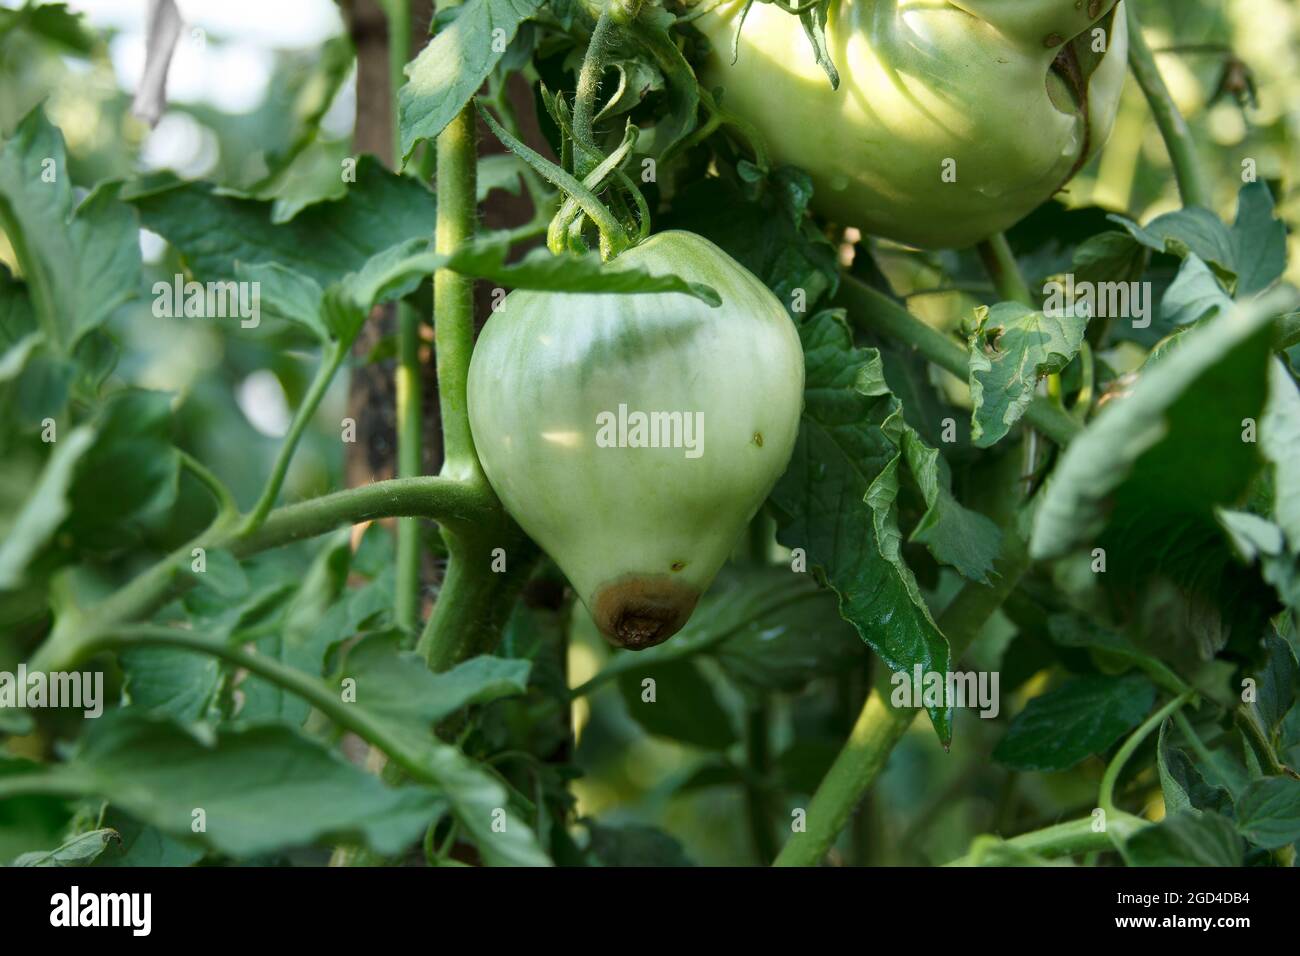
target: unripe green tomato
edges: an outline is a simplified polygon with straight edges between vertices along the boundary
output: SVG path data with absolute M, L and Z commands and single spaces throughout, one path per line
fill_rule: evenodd
M 510 515 L 559 565 L 607 638 L 619 646 L 638 649 L 661 643 L 682 627 L 789 461 L 802 408 L 803 355 L 796 329 L 779 301 L 759 280 L 712 243 L 692 233 L 673 231 L 657 234 L 614 259 L 611 268 L 639 266 L 655 274 L 672 274 L 713 287 L 723 302 L 716 308 L 685 294 L 567 294 L 514 290 L 485 325 L 474 350 L 468 379 L 468 409 L 475 445 L 487 477 Z M 652 421 L 658 426 L 637 430 L 635 413 L 681 413 Z
M 800 166 L 813 175 L 815 208 L 832 220 L 922 248 L 963 247 L 1012 225 L 1059 190 L 1108 137 L 1125 77 L 1128 33 L 1122 4 L 1108 17 L 1116 0 L 831 0 L 826 31 L 829 51 L 841 77 L 836 91 L 815 61 L 800 20 L 768 3 L 755 2 L 743 24 L 735 65 L 729 60 L 743 2 L 736 0 L 695 21 L 714 47 L 700 77 L 705 86 L 724 89 L 721 107 L 756 125 L 777 161 Z M 1061 71 L 1076 78 L 1077 97 Z M 1052 69 L 1059 52 L 1065 62 Z

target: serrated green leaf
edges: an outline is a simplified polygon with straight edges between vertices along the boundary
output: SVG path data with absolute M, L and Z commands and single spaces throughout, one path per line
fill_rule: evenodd
M 913 574 L 902 559 L 895 498 L 902 454 L 882 426 L 897 411 L 897 401 L 885 393 L 878 352 L 854 348 L 848 327 L 840 314 L 825 312 L 806 320 L 799 328 L 805 356 L 805 409 L 791 462 L 770 497 L 779 515 L 779 540 L 789 548 L 803 548 L 810 568 L 823 575 L 840 599 L 840 611 L 892 670 L 910 672 L 918 664 L 924 671 L 947 672 L 950 651 L 921 596 Z M 941 739 L 947 740 L 951 732 L 949 709 L 935 706 L 929 714 Z
M 1236 803 L 1237 827 L 1241 834 L 1253 843 L 1266 849 L 1276 849 L 1300 840 L 1300 781 L 1284 776 L 1277 776 L 1254 781 L 1247 787 Z
M 972 403 L 972 439 L 978 447 L 989 447 L 1004 437 L 1032 401 L 1039 379 L 1047 374 L 1059 372 L 1079 353 L 1088 320 L 1080 315 L 1050 317 L 1013 302 L 1001 302 L 988 309 L 976 309 L 977 326 L 970 339 L 969 381 Z
M 398 90 L 402 163 L 407 162 L 419 142 L 435 138 L 469 101 L 506 51 L 520 24 L 541 6 L 541 0 L 466 0 L 450 24 L 441 29 L 406 68 L 407 82 Z

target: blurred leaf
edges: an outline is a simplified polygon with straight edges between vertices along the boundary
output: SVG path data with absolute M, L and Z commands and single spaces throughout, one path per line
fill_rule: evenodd
M 715 584 L 695 614 L 714 612 L 710 620 L 721 625 L 723 615 L 732 619 L 731 635 L 710 651 L 729 677 L 751 686 L 773 690 L 797 691 L 815 677 L 867 669 L 866 648 L 853 629 L 839 614 L 834 593 L 819 588 L 811 576 L 784 569 L 735 570 L 733 586 Z M 779 595 L 788 595 L 791 599 L 765 614 L 749 615 L 749 609 Z
M 1203 811 L 1228 815 L 1232 814 L 1232 798 L 1224 788 L 1209 784 L 1186 753 L 1172 744 L 1171 733 L 1172 718 L 1167 718 L 1162 724 L 1159 734 L 1157 753 L 1157 763 L 1167 816 L 1186 810 L 1193 812 Z
M 195 722 L 204 718 L 213 704 L 222 671 L 220 662 L 217 658 L 172 648 L 148 647 L 128 650 L 119 655 L 125 681 L 123 692 L 131 707 L 147 712 L 164 714 L 182 722 Z
M 56 849 L 48 851 L 36 851 L 23 854 L 14 859 L 11 865 L 17 867 L 73 867 L 90 865 L 100 856 L 111 843 L 117 842 L 120 838 L 115 830 L 105 828 L 78 834 Z
M 1155 698 L 1155 689 L 1145 677 L 1132 674 L 1119 677 L 1095 675 L 1075 678 L 1055 689 L 1030 700 L 1023 711 L 1014 718 L 1008 730 L 993 752 L 994 760 L 1019 770 L 1057 771 L 1069 769 L 1089 756 L 1105 751 L 1126 732 L 1137 726 L 1150 710 Z
M 1239 299 L 1256 294 L 1270 287 L 1285 272 L 1287 261 L 1287 226 L 1274 216 L 1274 204 L 1267 184 L 1258 182 L 1244 184 L 1239 193 L 1237 213 L 1232 230 L 1234 239 L 1237 280 L 1235 295 Z
M 170 396 L 163 393 L 131 388 L 114 394 L 99 407 L 95 422 L 95 444 L 79 459 L 68 497 L 72 512 L 61 528 L 71 546 L 96 550 L 115 550 L 129 546 L 140 533 L 140 521 L 164 510 L 174 502 L 179 478 L 179 457 L 171 439 L 173 422 Z
M 39 4 L 27 3 L 17 9 L 0 9 L 0 40 L 13 30 L 21 30 L 52 43 L 74 53 L 87 55 L 94 51 L 97 43 L 95 35 L 85 22 L 81 14 L 72 12 L 64 2 L 45 2 Z
M 344 199 L 311 205 L 288 223 L 274 224 L 270 203 L 223 196 L 206 183 L 182 183 L 161 175 L 132 186 L 124 197 L 138 209 L 143 225 L 167 239 L 179 252 L 200 282 L 235 278 L 237 262 L 247 264 L 273 263 L 313 280 L 322 288 L 363 266 L 370 257 L 405 240 L 432 235 L 435 219 L 435 198 L 428 188 L 413 178 L 388 172 L 374 157 L 363 156 L 357 161 L 356 182 L 350 184 Z
M 1260 463 L 1257 443 L 1242 440 L 1243 419 L 1257 420 L 1264 409 L 1274 306 L 1266 302 L 1210 321 L 1183 334 L 1178 348 L 1142 374 L 1131 395 L 1112 401 L 1067 449 L 1044 491 L 1035 518 L 1029 552 L 1034 559 L 1057 558 L 1083 548 L 1102 548 L 1106 562 L 1105 585 L 1141 597 L 1169 625 L 1178 619 L 1157 602 L 1176 588 L 1186 595 L 1195 613 L 1210 616 L 1199 624 L 1209 645 L 1196 653 L 1211 654 L 1232 634 L 1256 634 L 1262 607 L 1253 575 L 1236 565 L 1215 517 L 1215 507 L 1240 501 Z M 1152 579 L 1170 583 L 1164 592 L 1151 589 Z M 1160 617 L 1150 617 L 1146 624 L 1160 625 Z M 1183 643 L 1190 644 L 1185 621 Z
M 419 739 L 426 738 L 436 723 L 467 706 L 486 703 L 500 698 L 525 693 L 531 664 L 524 660 L 514 660 L 484 655 L 471 658 L 444 672 L 433 674 L 417 654 L 402 650 L 397 634 L 377 634 L 365 638 L 349 649 L 334 677 L 335 684 L 349 678 L 355 682 L 356 702 L 398 732 Z
M 96 867 L 162 867 L 189 866 L 201 860 L 205 852 L 200 848 L 175 840 L 154 827 L 142 824 L 110 806 L 104 814 L 104 824 L 113 828 L 118 833 L 118 839 L 106 845 L 104 852 L 95 859 L 92 865 Z
M 481 157 L 478 161 L 476 180 L 476 198 L 479 203 L 483 202 L 493 190 L 502 190 L 516 196 L 522 195 L 523 189 L 521 174 L 526 165 L 517 157 L 509 152 Z
M 440 29 L 405 71 L 408 80 L 398 91 L 402 163 L 406 162 L 421 141 L 434 139 L 469 101 L 486 79 L 514 36 L 520 24 L 541 6 L 541 0 L 466 0 L 450 24 Z
M 1203 867 L 1237 867 L 1243 864 L 1244 847 L 1231 822 L 1215 813 L 1194 814 L 1184 811 L 1170 816 L 1159 824 L 1142 829 L 1125 842 L 1123 853 L 1130 866 L 1149 867 L 1190 866 Z
M 56 791 L 101 797 L 169 834 L 198 841 L 231 855 L 246 856 L 323 841 L 361 840 L 378 853 L 395 854 L 418 839 L 435 813 L 440 799 L 429 790 L 413 786 L 390 788 L 335 754 L 283 725 L 218 730 L 210 739 L 199 739 L 173 723 L 126 711 L 109 711 L 88 729 L 71 761 L 38 772 Z M 207 831 L 196 833 L 192 828 L 194 810 L 203 810 Z
M 1281 361 L 1275 359 L 1269 364 L 1268 377 L 1269 391 L 1267 403 L 1260 424 L 1259 435 L 1263 456 L 1272 465 L 1274 501 L 1273 509 L 1276 520 L 1286 537 L 1292 552 L 1300 552 L 1300 391 Z
M 694 663 L 685 660 L 647 665 L 629 670 L 619 677 L 618 683 L 629 715 L 649 734 L 668 738 L 705 749 L 721 750 L 729 746 L 737 740 L 729 715 L 718 701 L 713 689 Z M 653 699 L 647 700 L 643 695 L 651 693 L 644 683 L 653 679 Z
M 1241 834 L 1253 843 L 1266 849 L 1276 849 L 1300 840 L 1300 781 L 1284 776 L 1277 776 L 1254 781 L 1249 785 L 1236 803 L 1237 827 Z
M 686 867 L 695 865 L 675 838 L 657 828 L 643 825 L 605 826 L 590 820 L 583 820 L 583 826 L 591 833 L 586 855 L 592 865 L 610 867 Z
M 1161 304 L 1162 313 L 1167 320 L 1175 325 L 1191 325 L 1216 314 L 1228 312 L 1232 306 L 1232 300 L 1223 289 L 1216 277 L 1196 255 L 1190 253 L 1183 261 L 1175 280 L 1166 291 Z
M 0 802 L 0 862 L 6 862 L 23 853 L 37 851 L 58 843 L 65 832 L 70 816 L 66 799 L 61 796 L 32 794 L 9 798 Z M 0 752 L 0 780 L 13 775 L 41 772 L 41 765 Z
M 321 675 L 327 650 L 332 642 L 350 636 L 328 626 L 329 618 L 339 622 L 347 616 L 348 608 L 339 601 L 345 586 L 351 560 L 350 529 L 344 528 L 327 538 L 286 604 L 281 625 L 254 643 L 256 652 L 317 677 Z M 250 674 L 238 686 L 244 698 L 239 717 L 247 721 L 271 719 L 301 727 L 311 709 L 305 701 L 274 683 Z
M 39 107 L 27 115 L 0 151 L 0 223 L 12 244 L 48 346 L 66 355 L 82 335 L 104 322 L 116 308 L 137 294 L 142 272 L 137 217 L 130 207 L 118 201 L 119 184 L 102 184 L 76 206 L 63 137 Z
M 21 510 L 9 521 L 7 515 L 0 514 L 0 531 L 4 532 L 0 545 L 0 591 L 16 588 L 23 583 L 26 568 L 66 518 L 70 510 L 69 494 L 78 462 L 95 442 L 95 431 L 84 426 L 74 430 L 55 446 L 42 471 L 39 479 Z

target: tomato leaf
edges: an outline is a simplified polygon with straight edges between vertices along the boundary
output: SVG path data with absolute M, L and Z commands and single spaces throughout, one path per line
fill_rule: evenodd
M 273 263 L 313 280 L 323 288 L 364 266 L 372 256 L 408 239 L 430 237 L 434 230 L 436 201 L 432 192 L 418 180 L 389 172 L 372 156 L 361 156 L 356 167 L 356 178 L 342 199 L 311 205 L 288 222 L 277 224 L 272 219 L 272 203 L 225 196 L 206 183 L 182 183 L 166 175 L 142 181 L 124 190 L 124 198 L 139 211 L 142 224 L 168 239 L 200 282 L 235 278 L 237 264 Z
M 137 294 L 141 272 L 137 215 L 117 198 L 122 185 L 104 182 L 77 205 L 63 137 L 39 107 L 28 113 L 0 151 L 0 223 L 12 244 L 48 346 L 62 354 L 69 353 L 82 335 L 103 323 L 120 306 Z
M 483 83 L 507 49 L 521 23 L 541 7 L 541 0 L 466 0 L 450 24 L 439 31 L 405 70 L 408 80 L 398 91 L 402 163 L 406 164 L 419 142 L 435 138 L 468 102 Z
M 1149 867 L 1162 866 L 1234 867 L 1243 865 L 1244 846 L 1232 823 L 1220 815 L 1212 813 L 1196 814 L 1186 810 L 1169 816 L 1159 824 L 1144 828 L 1129 838 L 1123 846 L 1123 854 L 1129 865 Z
M 1266 849 L 1276 849 L 1300 840 L 1300 781 L 1283 776 L 1254 780 L 1236 802 L 1237 824 L 1239 832 L 1253 843 Z
M 1005 436 L 1022 415 L 1033 398 L 1040 378 L 1063 370 L 1079 352 L 1087 325 L 1087 318 L 1078 314 L 1052 318 L 1014 302 L 1001 302 L 991 308 L 976 308 L 976 326 L 970 336 L 969 382 L 972 402 L 972 439 L 978 447 L 989 447 Z
M 809 565 L 837 592 L 841 613 L 893 671 L 911 672 L 915 665 L 927 672 L 947 673 L 950 659 L 947 641 L 937 627 L 901 554 L 902 537 L 897 524 L 897 470 L 904 455 L 884 428 L 886 420 L 899 414 L 897 401 L 887 392 L 878 352 L 853 348 L 850 332 L 841 315 L 824 311 L 799 326 L 806 362 L 804 416 L 789 467 L 776 486 L 770 499 L 777 511 L 781 544 L 804 550 Z M 950 707 L 930 707 L 930 717 L 942 741 L 950 738 Z
M 705 749 L 722 750 L 737 740 L 730 716 L 718 701 L 710 685 L 692 661 L 680 660 L 629 668 L 617 681 L 629 715 L 649 734 L 666 737 Z M 653 681 L 653 686 L 646 686 L 645 681 Z
M 1032 699 L 1016 717 L 993 753 L 994 760 L 1019 770 L 1059 771 L 1073 767 L 1087 757 L 1104 751 L 1146 716 L 1155 699 L 1155 688 L 1144 676 L 1130 674 L 1122 677 L 1092 675 L 1073 679 L 1053 690 Z
M 118 842 L 120 838 L 116 831 L 110 828 L 102 828 L 75 835 L 58 848 L 48 851 L 36 851 L 23 854 L 15 858 L 10 865 L 17 867 L 62 867 L 91 865 L 113 843 Z

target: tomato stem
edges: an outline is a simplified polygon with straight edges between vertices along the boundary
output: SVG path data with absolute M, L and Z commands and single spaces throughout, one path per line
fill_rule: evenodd
M 1144 94 L 1166 146 L 1177 183 L 1183 205 L 1209 208 L 1210 199 L 1195 151 L 1195 144 L 1185 120 L 1174 103 L 1167 87 L 1157 67 L 1151 50 L 1145 41 L 1134 3 L 1126 3 L 1129 38 L 1129 66 Z

